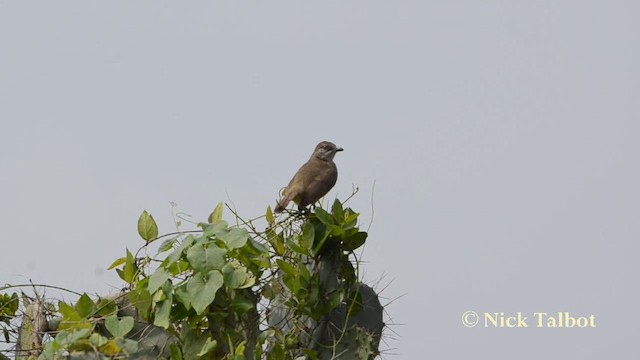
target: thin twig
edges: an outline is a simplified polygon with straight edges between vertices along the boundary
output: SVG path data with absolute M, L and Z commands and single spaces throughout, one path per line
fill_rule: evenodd
M 8 284 L 2 287 L 0 287 L 0 291 L 3 291 L 8 289 L 24 287 L 38 287 L 49 288 L 64 291 L 75 294 L 75 295 L 82 296 L 83 294 L 75 291 L 60 287 L 51 285 L 41 284 L 35 284 L 32 283 L 28 284 L 22 284 L 12 285 Z

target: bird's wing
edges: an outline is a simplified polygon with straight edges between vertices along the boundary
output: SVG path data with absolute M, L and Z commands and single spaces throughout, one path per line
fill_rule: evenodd
M 337 169 L 334 163 L 328 161 L 321 171 L 315 171 L 312 176 L 305 179 L 306 184 L 305 185 L 303 196 L 299 205 L 301 207 L 305 207 L 317 201 L 329 192 L 335 184 L 337 180 Z
M 301 194 L 304 188 L 304 177 L 301 171 L 304 167 L 304 164 L 294 176 L 291 180 L 287 186 L 284 191 L 284 196 L 279 200 L 275 209 L 273 210 L 276 212 L 282 212 L 292 200 L 299 204 L 300 200 Z

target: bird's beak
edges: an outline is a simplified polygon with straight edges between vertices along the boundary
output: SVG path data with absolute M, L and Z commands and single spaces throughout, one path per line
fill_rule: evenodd
M 337 148 L 335 151 L 337 152 L 345 150 L 344 149 L 340 147 L 341 148 Z

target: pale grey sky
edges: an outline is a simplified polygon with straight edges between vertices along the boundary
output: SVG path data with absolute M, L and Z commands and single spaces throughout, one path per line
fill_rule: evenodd
M 372 221 L 372 186 L 374 217 L 364 255 L 365 281 L 387 286 L 382 295 L 389 300 L 407 293 L 388 307 L 397 340 L 387 340 L 387 358 L 603 359 L 636 357 L 640 329 L 635 322 L 638 303 L 640 170 L 638 166 L 640 118 L 640 5 L 633 1 L 344 1 L 302 2 L 278 1 L 211 2 L 16 2 L 0 1 L 0 15 L 0 224 L 4 234 L 0 246 L 0 283 L 38 282 L 103 294 L 122 286 L 115 273 L 104 270 L 115 259 L 142 244 L 136 233 L 136 219 L 144 208 L 153 213 L 163 233 L 174 230 L 169 201 L 198 221 L 205 219 L 218 201 L 232 201 L 244 217 L 260 216 L 320 140 L 330 140 L 346 149 L 335 158 L 341 175 L 329 198 L 346 198 L 355 184 L 361 191 L 349 204 L 361 212 L 363 227 Z M 466 328 L 460 319 L 466 310 L 511 314 L 568 311 L 576 316 L 595 315 L 597 328 L 577 329 L 523 328 Z

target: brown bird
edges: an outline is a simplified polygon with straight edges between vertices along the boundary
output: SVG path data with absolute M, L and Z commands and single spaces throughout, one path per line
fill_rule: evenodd
M 329 191 L 335 184 L 337 180 L 337 168 L 333 160 L 336 153 L 343 150 L 331 142 L 323 141 L 318 144 L 310 158 L 296 173 L 284 191 L 284 197 L 278 201 L 275 211 L 277 213 L 283 211 L 292 200 L 298 205 L 298 209 L 302 210 L 310 204 L 313 204 L 329 192 Z

